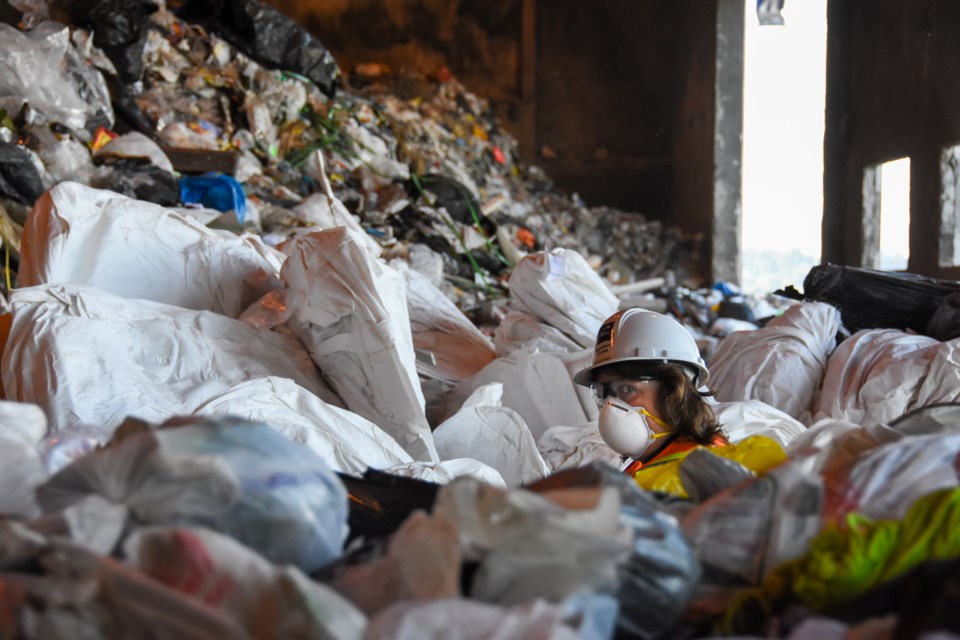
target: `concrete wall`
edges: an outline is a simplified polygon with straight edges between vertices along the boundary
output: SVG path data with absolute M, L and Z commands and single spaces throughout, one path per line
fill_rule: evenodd
M 864 223 L 864 203 L 871 207 L 871 194 L 863 189 L 865 172 L 873 165 L 905 156 L 911 157 L 911 206 L 909 271 L 933 277 L 956 279 L 960 276 L 960 268 L 940 265 L 940 157 L 943 148 L 960 142 L 960 2 L 929 0 L 873 0 L 869 2 L 830 0 L 828 7 L 828 44 L 824 190 L 823 261 L 858 266 L 871 254 L 870 242 L 876 239 L 875 221 Z

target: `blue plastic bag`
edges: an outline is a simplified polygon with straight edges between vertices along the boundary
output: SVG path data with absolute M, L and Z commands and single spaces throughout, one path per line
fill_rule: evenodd
M 246 198 L 241 184 L 233 177 L 217 173 L 209 173 L 202 176 L 185 176 L 180 179 L 180 199 L 183 204 L 200 204 L 208 208 L 224 212 L 234 211 L 239 223 L 243 224 L 246 211 Z

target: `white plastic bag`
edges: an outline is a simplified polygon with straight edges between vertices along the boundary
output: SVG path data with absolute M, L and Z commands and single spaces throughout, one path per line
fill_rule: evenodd
M 565 354 L 582 350 L 581 345 L 556 328 L 540 321 L 534 315 L 516 311 L 510 311 L 499 323 L 494 334 L 494 341 L 497 356 L 505 356 L 519 349 Z
M 114 122 L 114 114 L 107 84 L 100 71 L 85 62 L 73 47 L 68 26 L 47 20 L 30 31 L 24 32 L 11 25 L 0 23 L 0 106 L 5 106 L 11 114 L 18 112 L 22 101 L 26 101 L 50 122 L 58 122 L 82 133 L 90 122 L 99 122 L 111 128 Z
M 0 514 L 30 518 L 40 514 L 35 497 L 35 489 L 47 479 L 47 473 L 38 452 L 38 444 L 46 431 L 47 421 L 43 411 L 36 405 L 16 402 L 0 401 L 0 488 Z

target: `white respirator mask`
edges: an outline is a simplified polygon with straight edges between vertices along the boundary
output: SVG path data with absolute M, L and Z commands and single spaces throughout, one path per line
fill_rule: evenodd
M 633 407 L 618 398 L 606 397 L 601 404 L 598 419 L 599 432 L 604 442 L 614 451 L 632 458 L 640 458 L 648 447 L 655 439 L 669 435 L 669 433 L 655 433 L 648 424 L 649 419 L 662 426 L 668 426 L 642 407 Z

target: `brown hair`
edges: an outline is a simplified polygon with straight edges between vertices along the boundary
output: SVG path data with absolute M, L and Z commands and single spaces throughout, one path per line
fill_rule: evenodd
M 642 376 L 652 376 L 660 382 L 658 396 L 662 419 L 670 426 L 672 432 L 701 444 L 710 445 L 718 438 L 727 441 L 726 435 L 711 406 L 704 399 L 713 395 L 710 391 L 701 392 L 694 385 L 686 369 L 681 364 L 644 361 L 628 361 L 609 365 L 605 370 L 625 379 L 633 379 Z

